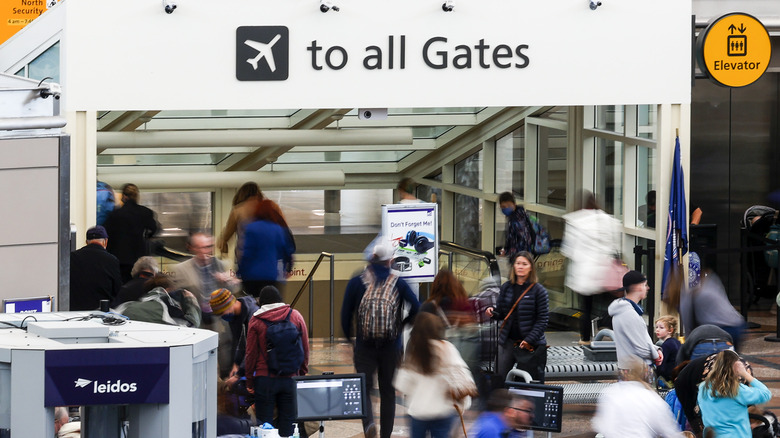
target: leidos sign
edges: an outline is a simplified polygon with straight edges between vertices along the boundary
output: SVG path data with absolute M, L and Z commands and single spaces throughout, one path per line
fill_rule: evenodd
M 729 87 L 741 87 L 751 84 L 761 77 L 768 67 L 771 57 L 771 44 L 769 34 L 761 22 L 751 15 L 740 13 L 733 13 L 718 18 L 711 22 L 704 31 L 700 33 L 697 40 L 698 56 L 700 68 L 712 79 L 719 84 Z

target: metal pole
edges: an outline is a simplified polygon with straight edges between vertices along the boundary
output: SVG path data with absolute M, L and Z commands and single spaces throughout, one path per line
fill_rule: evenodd
M 314 300 L 313 279 L 309 284 L 309 320 L 308 325 L 309 336 L 310 342 L 313 337 L 313 329 L 314 323 L 313 319 L 314 309 Z
M 330 342 L 333 343 L 334 341 L 334 318 L 335 320 L 334 312 L 335 290 L 335 278 L 334 274 L 335 270 L 334 268 L 335 264 L 335 256 L 331 253 L 330 260 Z

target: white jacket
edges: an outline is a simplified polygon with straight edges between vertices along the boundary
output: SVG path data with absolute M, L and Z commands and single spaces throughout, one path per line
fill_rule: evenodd
M 659 436 L 666 438 L 684 436 L 677 426 L 671 410 L 664 400 L 656 393 L 638 382 L 630 381 L 624 381 L 610 385 L 601 393 L 596 413 L 592 421 L 592 426 L 595 431 L 603 434 L 605 438 L 655 438 Z
M 566 222 L 561 249 L 562 254 L 569 259 L 566 275 L 565 285 L 574 291 L 583 295 L 592 295 L 604 291 L 603 283 L 607 270 L 611 268 L 613 257 L 620 252 L 620 222 L 602 210 L 582 209 L 562 216 Z
M 435 372 L 431 375 L 424 375 L 406 367 L 399 367 L 394 380 L 394 387 L 406 396 L 408 414 L 412 417 L 419 420 L 426 420 L 439 419 L 455 415 L 454 401 L 449 395 L 449 388 L 446 380 L 441 373 Z M 467 365 L 461 357 L 457 349 L 449 341 L 431 341 L 431 347 L 440 353 L 440 363 L 455 364 L 464 368 L 467 374 L 471 374 Z M 471 398 L 467 397 L 460 406 L 463 411 L 470 406 Z

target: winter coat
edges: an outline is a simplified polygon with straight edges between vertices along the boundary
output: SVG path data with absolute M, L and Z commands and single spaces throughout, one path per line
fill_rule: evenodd
M 549 298 L 546 290 L 540 283 L 536 283 L 520 301 L 499 333 L 499 346 L 510 340 L 513 342 L 524 341 L 534 347 L 547 344 L 544 333 L 549 321 Z M 498 299 L 497 306 L 494 310 L 494 318 L 504 319 L 511 309 L 517 299 L 529 286 L 528 282 L 518 285 L 507 282 L 502 286 Z M 511 337 L 512 325 L 519 331 L 520 336 L 516 339 Z M 502 326 L 503 322 L 499 320 L 498 325 Z
M 561 249 L 562 254 L 569 259 L 566 274 L 565 285 L 577 293 L 584 295 L 592 295 L 604 291 L 603 282 L 615 256 L 620 252 L 620 222 L 602 210 L 583 209 L 562 216 L 566 222 Z
M 266 354 L 267 349 L 266 324 L 262 319 L 270 321 L 281 321 L 285 319 L 290 309 L 289 305 L 283 303 L 265 304 L 254 313 L 249 323 L 247 335 L 245 365 L 248 389 L 254 387 L 254 376 L 269 376 Z M 295 375 L 304 375 L 308 372 L 309 350 L 309 341 L 307 327 L 303 317 L 297 310 L 293 309 L 289 320 L 297 327 L 301 334 L 301 340 L 304 352 L 304 360 L 299 371 Z

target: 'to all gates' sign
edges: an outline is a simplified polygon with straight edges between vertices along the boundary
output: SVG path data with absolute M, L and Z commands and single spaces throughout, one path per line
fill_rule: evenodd
M 719 84 L 729 87 L 741 87 L 751 84 L 761 77 L 768 67 L 771 57 L 771 44 L 769 34 L 761 22 L 753 16 L 742 13 L 733 13 L 718 18 L 711 22 L 704 31 L 700 33 L 697 41 L 699 62 L 700 68 Z

